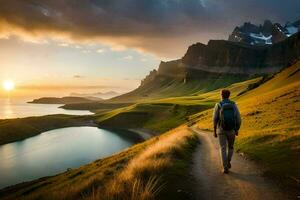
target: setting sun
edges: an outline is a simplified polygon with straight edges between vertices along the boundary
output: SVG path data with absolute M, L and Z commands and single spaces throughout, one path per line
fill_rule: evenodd
M 15 85 L 13 81 L 9 80 L 5 80 L 4 82 L 3 80 L 3 89 L 7 91 L 10 91 L 14 89 L 15 87 Z

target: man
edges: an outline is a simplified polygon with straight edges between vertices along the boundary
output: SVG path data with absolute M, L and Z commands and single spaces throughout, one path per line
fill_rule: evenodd
M 216 104 L 214 110 L 213 116 L 214 130 L 214 136 L 219 138 L 220 149 L 222 162 L 223 166 L 223 173 L 228 173 L 231 166 L 231 160 L 234 150 L 234 144 L 235 136 L 238 136 L 238 132 L 241 124 L 241 120 L 240 113 L 237 106 L 233 101 L 229 100 L 230 95 L 230 91 L 223 89 L 221 92 L 222 101 Z

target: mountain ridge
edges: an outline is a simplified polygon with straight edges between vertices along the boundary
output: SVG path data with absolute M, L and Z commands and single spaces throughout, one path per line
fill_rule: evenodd
M 257 25 L 253 24 L 249 22 L 244 23 L 242 26 L 237 26 L 230 35 L 228 39 L 229 41 L 247 43 L 247 44 L 256 45 L 268 45 L 276 43 L 282 41 L 287 38 L 300 31 L 300 20 L 296 21 L 292 23 L 288 22 L 284 25 L 282 25 L 279 23 L 273 23 L 273 22 L 269 20 L 265 20 L 263 24 Z

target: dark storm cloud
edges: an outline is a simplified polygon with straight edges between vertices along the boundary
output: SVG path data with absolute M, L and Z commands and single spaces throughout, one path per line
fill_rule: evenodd
M 14 34 L 24 37 L 62 37 L 75 41 L 103 42 L 115 45 L 119 45 L 131 47 L 165 56 L 176 56 L 182 53 L 188 44 L 198 41 L 206 42 L 209 38 L 227 38 L 227 36 L 234 26 L 246 21 L 250 21 L 259 22 L 267 18 L 282 22 L 289 20 L 294 20 L 298 17 L 300 8 L 300 1 L 296 0 L 273 0 L 169 0 L 50 0 L 0 0 L 0 35 L 8 36 Z

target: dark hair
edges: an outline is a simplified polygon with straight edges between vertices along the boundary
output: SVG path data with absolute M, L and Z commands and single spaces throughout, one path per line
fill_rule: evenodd
M 230 91 L 226 89 L 222 89 L 224 90 L 221 90 L 221 95 L 223 99 L 226 99 L 230 97 Z

